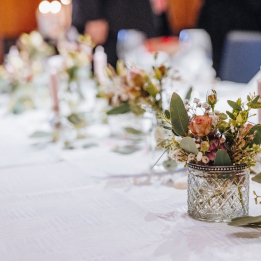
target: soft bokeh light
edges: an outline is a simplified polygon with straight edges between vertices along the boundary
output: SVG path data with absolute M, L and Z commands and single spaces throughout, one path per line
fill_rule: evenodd
M 54 1 L 50 3 L 51 7 L 50 11 L 53 13 L 59 13 L 61 9 L 61 3 L 58 1 Z
M 39 10 L 40 12 L 45 14 L 46 13 L 50 12 L 51 7 L 51 3 L 50 2 L 45 0 L 46 1 L 42 1 L 39 5 Z
M 69 5 L 70 4 L 72 0 L 61 0 L 62 4 L 67 5 Z

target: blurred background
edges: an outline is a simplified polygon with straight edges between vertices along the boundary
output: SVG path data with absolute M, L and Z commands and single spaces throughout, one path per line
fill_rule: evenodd
M 28 33 L 34 30 L 38 29 L 45 39 L 55 45 L 60 35 L 72 25 L 81 33 L 89 33 L 96 45 L 103 45 L 108 56 L 108 62 L 115 65 L 118 58 L 123 59 L 142 44 L 148 52 L 163 50 L 172 56 L 181 50 L 180 42 L 186 46 L 186 50 L 197 47 L 202 48 L 213 65 L 217 76 L 224 80 L 247 83 L 258 70 L 261 58 L 261 1 L 257 0 L 123 0 L 72 0 L 50 1 L 32 0 L 28 1 L 8 0 L 1 0 L 0 9 L 0 63 L 4 61 L 4 56 L 15 43 L 21 33 Z M 190 30 L 192 29 L 204 29 L 202 30 Z

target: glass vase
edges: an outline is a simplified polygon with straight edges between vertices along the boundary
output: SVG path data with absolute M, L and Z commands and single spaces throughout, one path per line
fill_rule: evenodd
M 126 139 L 139 139 L 146 136 L 151 130 L 152 128 L 152 120 L 153 122 L 152 116 L 148 114 L 140 115 L 138 116 L 132 113 L 124 113 L 126 114 L 110 115 L 108 117 L 108 123 L 111 133 L 112 136 L 114 137 Z
M 241 217 L 249 214 L 249 171 L 244 165 L 217 167 L 219 166 L 202 166 L 189 163 L 188 166 L 188 212 L 189 216 L 197 220 L 213 222 L 229 222 L 232 218 Z
M 162 129 L 162 124 L 157 118 L 154 122 L 152 131 L 151 132 L 149 138 L 149 148 L 150 154 L 149 159 L 150 163 L 150 167 L 152 170 L 152 172 L 161 173 L 170 172 L 177 167 L 177 163 L 173 160 L 170 160 L 168 154 L 165 149 L 161 146 L 160 145 L 164 140 L 172 138 L 170 137 L 169 131 L 163 128 Z

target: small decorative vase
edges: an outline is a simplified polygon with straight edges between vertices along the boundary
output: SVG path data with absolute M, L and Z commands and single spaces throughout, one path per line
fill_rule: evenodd
M 188 212 L 189 216 L 197 220 L 213 222 L 229 222 L 233 218 L 240 217 L 248 215 L 249 207 L 249 171 L 245 165 L 229 166 L 220 167 L 218 166 L 202 166 L 189 163 L 188 166 Z
M 177 163 L 174 161 L 169 159 L 168 153 L 166 153 L 166 150 L 162 147 L 157 144 L 159 144 L 166 139 L 169 138 L 169 134 L 167 130 L 163 128 L 162 127 L 162 123 L 158 120 L 155 119 L 151 133 L 149 138 L 150 160 L 150 167 L 154 173 L 160 173 L 169 172 L 173 170 L 173 168 L 176 168 Z

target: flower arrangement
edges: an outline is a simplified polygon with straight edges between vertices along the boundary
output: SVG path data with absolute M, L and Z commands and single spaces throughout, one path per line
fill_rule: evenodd
M 254 115 L 249 114 L 252 109 L 257 109 L 261 108 L 260 96 L 255 94 L 247 96 L 247 101 L 245 102 L 238 98 L 236 102 L 228 100 L 228 103 L 233 110 L 222 113 L 215 110 L 215 106 L 218 100 L 216 91 L 213 90 L 207 95 L 206 102 L 201 103 L 199 99 L 194 99 L 192 104 L 187 100 L 183 101 L 177 93 L 173 93 L 170 105 L 170 111 L 166 110 L 160 117 L 163 121 L 164 128 L 170 130 L 173 136 L 168 139 L 159 141 L 159 146 L 163 147 L 165 151 L 169 153 L 169 157 L 177 162 L 193 163 L 198 165 L 219 166 L 245 165 L 249 168 L 255 165 L 257 161 L 260 161 L 261 151 L 260 147 L 261 141 L 261 124 L 253 125 L 248 119 Z
M 63 72 L 65 72 L 67 78 L 69 83 L 78 80 L 79 73 L 80 69 L 86 68 L 87 67 L 91 65 L 92 55 L 93 43 L 89 35 L 79 35 L 78 37 L 78 41 L 76 42 L 70 42 L 62 40 L 58 42 L 58 50 L 63 59 Z
M 39 32 L 35 31 L 33 31 L 29 34 L 23 33 L 18 40 L 17 46 L 19 47 L 21 54 L 24 60 L 29 60 L 27 61 L 35 62 L 36 60 L 40 60 L 54 54 L 54 48 L 46 42 L 44 40 L 42 36 Z
M 105 83 L 101 83 L 100 90 L 100 95 L 107 98 L 112 109 L 106 114 L 110 115 L 121 114 L 131 112 L 137 115 L 142 115 L 146 111 L 153 111 L 162 112 L 162 99 L 163 83 L 168 74 L 168 69 L 163 65 L 157 67 L 153 67 L 150 73 L 145 72 L 144 70 L 136 66 L 127 69 L 121 60 L 117 62 L 116 70 L 109 65 L 105 70 L 109 80 Z
M 261 124 L 254 125 L 248 119 L 256 114 L 251 114 L 251 110 L 261 108 L 260 96 L 255 94 L 249 94 L 245 103 L 240 99 L 233 101 L 229 100 L 227 101 L 232 110 L 225 113 L 220 112 L 214 109 L 218 100 L 216 91 L 212 90 L 206 97 L 206 101 L 202 103 L 199 99 L 194 99 L 192 104 L 187 100 L 183 101 L 177 93 L 173 93 L 170 104 L 170 110 L 166 110 L 160 117 L 163 121 L 163 127 L 173 133 L 169 138 L 159 141 L 158 145 L 164 148 L 171 159 L 177 162 L 184 162 L 188 167 L 188 212 L 191 217 L 201 220 L 220 222 L 232 220 L 229 225 L 260 225 L 261 221 L 261 217 L 248 217 L 249 187 L 249 169 L 261 160 Z M 261 183 L 261 173 L 251 179 L 256 182 Z M 255 191 L 255 203 L 260 203 L 260 198 Z
M 34 31 L 29 34 L 22 34 L 19 38 L 16 46 L 11 47 L 9 53 L 6 57 L 4 63 L 0 68 L 0 77 L 2 81 L 1 91 L 8 91 L 11 95 L 11 100 L 9 106 L 10 111 L 16 114 L 24 112 L 26 110 L 32 109 L 36 107 L 34 99 L 36 94 L 36 89 L 41 89 L 41 95 L 46 95 L 46 89 L 41 87 L 46 87 L 47 83 L 36 84 L 37 80 L 41 79 L 43 81 L 42 73 L 45 71 L 42 63 L 43 59 L 55 53 L 54 50 L 42 37 L 38 32 Z M 45 96 L 40 98 L 43 100 Z

